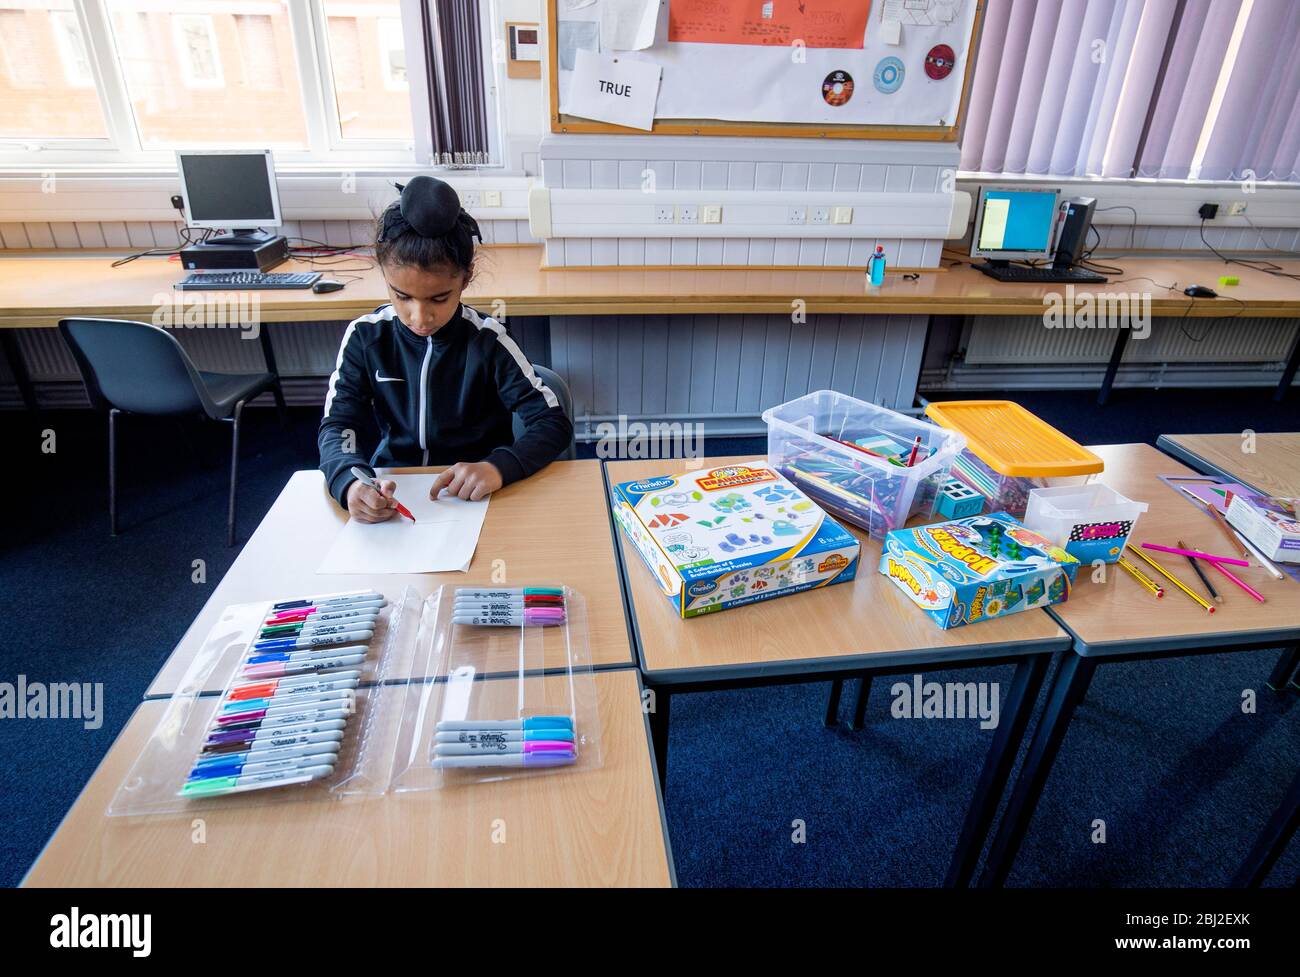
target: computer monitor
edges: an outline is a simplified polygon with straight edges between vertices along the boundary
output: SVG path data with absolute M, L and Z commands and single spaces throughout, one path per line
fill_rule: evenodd
M 252 230 L 280 226 L 282 222 L 271 150 L 233 150 L 229 151 L 179 151 L 176 155 L 185 210 L 190 226 L 223 230 Z M 251 235 L 235 235 L 235 237 L 255 237 Z
M 981 257 L 1004 263 L 1013 260 L 1048 259 L 1053 254 L 1058 213 L 1059 189 L 991 187 L 982 187 L 979 195 L 970 252 L 972 257 Z

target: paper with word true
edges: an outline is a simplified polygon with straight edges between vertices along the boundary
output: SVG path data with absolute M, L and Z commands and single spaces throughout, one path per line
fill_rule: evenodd
M 437 500 L 430 500 L 429 493 L 436 475 L 428 474 L 388 475 L 396 484 L 395 496 L 415 517 L 414 523 L 398 514 L 383 523 L 369 524 L 350 518 L 335 540 L 318 571 L 323 574 L 368 574 L 467 571 L 475 551 L 489 504 L 488 497 L 476 502 L 448 496 L 444 489 Z
M 578 49 L 575 53 L 575 70 L 561 106 L 563 112 L 584 118 L 645 130 L 652 130 L 662 73 L 659 65 L 627 55 L 613 55 Z

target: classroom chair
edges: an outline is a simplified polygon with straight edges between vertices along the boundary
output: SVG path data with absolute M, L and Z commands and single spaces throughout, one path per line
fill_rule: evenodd
M 244 404 L 265 391 L 273 392 L 279 407 L 284 403 L 279 379 L 274 373 L 228 374 L 199 371 L 174 337 L 160 327 L 135 321 L 87 318 L 61 319 L 59 329 L 77 362 L 92 407 L 109 410 L 109 506 L 111 535 L 117 536 L 116 477 L 116 420 L 119 413 L 177 417 L 196 414 L 232 424 L 230 484 L 227 526 L 227 546 L 233 546 L 235 538 L 237 472 L 240 422 Z
M 560 375 L 551 369 L 534 364 L 533 369 L 542 382 L 554 392 L 566 416 L 572 424 L 574 418 L 572 396 L 567 384 Z M 574 460 L 576 456 L 576 438 L 571 438 L 568 448 L 560 457 L 565 460 Z M 524 433 L 524 425 L 517 413 L 513 418 L 513 434 L 517 438 Z

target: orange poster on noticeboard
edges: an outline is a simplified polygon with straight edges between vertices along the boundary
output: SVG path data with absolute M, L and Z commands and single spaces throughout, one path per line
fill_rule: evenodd
M 870 0 L 669 0 L 669 42 L 681 42 L 784 46 L 800 41 L 808 48 L 862 49 L 870 8 Z

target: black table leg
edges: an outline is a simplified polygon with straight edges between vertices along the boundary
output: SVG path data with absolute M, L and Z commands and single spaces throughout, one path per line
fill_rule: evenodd
M 1276 692 L 1284 691 L 1287 687 L 1288 683 L 1300 665 L 1300 644 L 1284 650 L 1267 681 L 1268 688 Z
M 1300 367 L 1300 326 L 1298 326 L 1291 350 L 1273 399 L 1277 402 L 1281 402 L 1286 395 Z
M 859 730 L 864 726 L 865 713 L 870 693 L 872 682 L 872 676 L 871 672 L 864 672 L 860 678 L 854 702 L 853 715 L 849 726 L 850 730 Z
M 1234 887 L 1259 887 L 1300 826 L 1300 774 L 1296 775 L 1281 804 L 1271 817 L 1230 884 Z
M 259 325 L 259 339 L 264 356 L 267 371 L 276 378 L 272 390 L 273 397 L 276 404 L 278 416 L 282 430 L 287 428 L 286 404 L 282 389 L 280 377 L 269 332 L 268 324 L 263 323 Z
M 1086 692 L 1097 663 L 1094 659 L 1066 651 L 1050 691 L 1045 710 L 1033 737 L 1023 766 L 1012 790 L 1007 807 L 993 840 L 985 867 L 978 882 L 981 887 L 997 887 L 1005 882 L 1069 725 L 1072 714 Z
M 838 712 L 843 684 L 843 679 L 836 679 L 832 681 L 827 701 L 824 719 L 824 725 L 829 728 L 838 725 Z
M 1127 324 L 1117 330 L 1115 342 L 1097 398 L 1098 405 L 1105 405 L 1108 399 L 1120 364 L 1130 337 L 1130 330 Z
M 34 387 L 18 346 L 15 331 L 11 329 L 0 328 L 0 346 L 20 393 L 24 405 L 29 411 L 38 409 Z
M 649 717 L 654 751 L 661 792 L 666 794 L 666 777 L 668 754 L 669 728 L 671 695 L 666 687 L 653 688 L 653 701 Z
M 946 887 L 965 887 L 969 885 L 1002 796 L 1051 658 L 1050 652 L 1026 657 L 1017 664 L 1009 692 L 1003 705 L 999 723 L 974 792 L 945 881 Z

